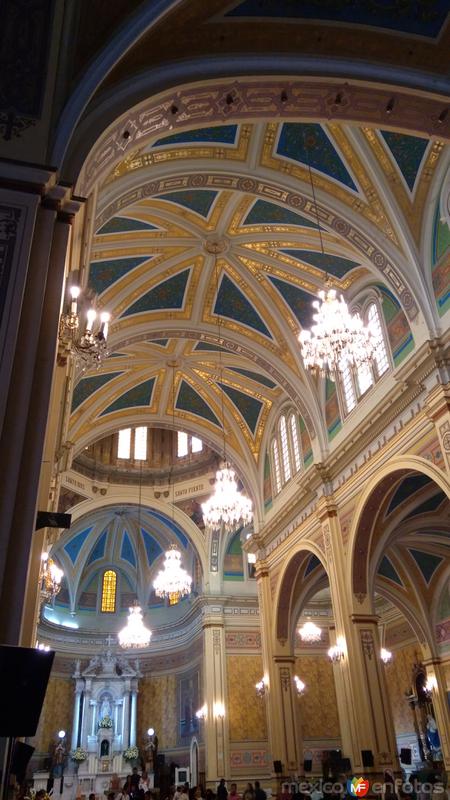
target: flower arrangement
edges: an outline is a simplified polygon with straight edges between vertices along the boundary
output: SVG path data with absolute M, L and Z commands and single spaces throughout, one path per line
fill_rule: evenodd
M 125 759 L 125 760 L 130 761 L 137 759 L 139 756 L 139 751 L 137 747 L 138 746 L 130 746 L 124 751 L 123 755 Z
M 70 758 L 74 761 L 78 762 L 82 762 L 86 760 L 88 756 L 87 752 L 82 748 L 81 747 L 77 747 L 72 753 Z
M 107 729 L 111 729 L 113 726 L 113 721 L 110 716 L 106 716 L 99 720 L 98 727 L 100 728 Z

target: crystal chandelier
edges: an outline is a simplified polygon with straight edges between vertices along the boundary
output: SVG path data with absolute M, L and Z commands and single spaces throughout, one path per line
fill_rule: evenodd
M 393 656 L 392 652 L 383 647 L 380 650 L 380 657 L 384 664 L 388 664 L 392 660 Z
M 47 552 L 41 554 L 41 567 L 39 581 L 41 598 L 46 602 L 51 602 L 61 589 L 61 584 L 64 573 L 49 556 Z
M 370 363 L 374 356 L 378 340 L 376 336 L 368 326 L 364 325 L 358 313 L 351 314 L 345 301 L 342 296 L 338 297 L 335 289 L 329 288 L 325 291 L 319 291 L 319 300 L 313 302 L 313 307 L 318 311 L 313 316 L 316 324 L 312 325 L 311 330 L 303 329 L 299 336 L 302 357 L 305 367 L 322 375 L 327 375 L 333 380 L 348 367 L 356 369 L 362 365 Z
M 102 312 L 97 323 L 97 313 L 94 308 L 89 308 L 86 315 L 87 320 L 84 331 L 80 333 L 80 316 L 78 312 L 78 298 L 81 290 L 76 286 L 72 286 L 70 290 L 71 300 L 69 311 L 61 315 L 59 329 L 59 339 L 67 353 L 73 353 L 77 361 L 83 364 L 84 369 L 93 366 L 100 366 L 104 358 L 108 356 L 107 343 L 108 327 L 110 319 L 110 313 Z
M 219 368 L 220 378 L 219 389 L 221 393 L 221 421 L 223 437 L 223 465 L 216 473 L 216 479 L 213 495 L 202 506 L 203 519 L 205 526 L 211 533 L 222 531 L 227 534 L 233 532 L 239 528 L 250 523 L 253 518 L 252 501 L 238 490 L 235 471 L 228 462 L 226 451 L 224 402 L 222 354 L 222 348 L 219 348 Z M 214 253 L 214 269 L 217 294 L 219 289 L 219 275 L 217 255 L 221 250 L 220 243 L 210 242 L 208 252 Z M 220 315 L 217 313 L 218 342 L 221 343 L 221 324 Z
M 144 624 L 142 611 L 136 599 L 133 604 L 129 609 L 129 614 L 126 625 L 118 634 L 119 645 L 124 649 L 135 649 L 147 647 L 149 645 L 152 633 Z
M 306 688 L 306 685 L 296 674 L 293 679 L 294 681 L 296 691 L 298 695 L 302 695 Z
M 257 696 L 263 698 L 266 692 L 266 684 L 264 678 L 263 678 L 255 684 L 255 688 Z
M 308 620 L 299 630 L 299 634 L 302 641 L 309 642 L 317 642 L 321 640 L 321 629 L 312 622 Z
M 176 605 L 182 597 L 188 595 L 191 591 L 192 579 L 185 569 L 181 566 L 181 553 L 175 544 L 172 544 L 166 552 L 165 557 L 164 568 L 160 570 L 153 584 L 156 596 L 169 599 L 169 605 Z
M 310 330 L 304 329 L 300 334 L 301 354 L 305 367 L 311 371 L 330 378 L 334 382 L 339 374 L 350 368 L 356 369 L 373 360 L 378 340 L 371 328 L 363 324 L 359 314 L 351 314 L 343 297 L 338 297 L 327 276 L 326 289 L 318 292 L 319 300 L 312 302 L 316 312 L 313 316 L 315 323 Z M 325 257 L 325 252 L 310 162 L 308 162 L 308 169 L 322 256 Z M 312 147 L 315 142 L 305 143 L 306 148 Z
M 213 494 L 202 506 L 203 518 L 206 526 L 211 532 L 223 530 L 226 534 L 250 523 L 253 517 L 252 501 L 238 490 L 235 472 L 227 462 L 225 466 L 216 472 L 216 481 Z

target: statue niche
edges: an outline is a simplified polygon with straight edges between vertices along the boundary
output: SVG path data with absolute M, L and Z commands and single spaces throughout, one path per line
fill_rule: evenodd
M 110 745 L 108 740 L 104 738 L 101 742 L 100 751 L 100 757 L 108 757 L 109 755 L 110 749 Z

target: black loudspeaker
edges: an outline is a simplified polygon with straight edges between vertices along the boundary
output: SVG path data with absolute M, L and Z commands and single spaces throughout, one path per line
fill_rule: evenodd
M 341 772 L 345 773 L 349 773 L 352 771 L 351 768 L 351 760 L 348 758 L 343 758 L 341 759 L 340 768 Z
M 71 514 L 58 513 L 47 511 L 38 511 L 37 514 L 35 526 L 35 531 L 46 527 L 67 529 L 71 527 Z
M 15 741 L 12 757 L 10 772 L 16 776 L 18 783 L 22 783 L 25 778 L 27 766 L 35 748 L 20 741 Z
M 312 759 L 305 759 L 303 763 L 305 773 L 308 773 L 312 771 Z
M 54 657 L 54 651 L 43 651 L 32 648 L 15 647 L 0 645 L 0 673 L 4 690 L 0 694 L 0 737 L 33 737 L 36 732 Z
M 412 752 L 411 748 L 401 748 L 400 753 L 400 759 L 401 763 L 408 765 L 412 765 Z
M 362 750 L 361 753 L 363 766 L 366 767 L 373 767 L 374 765 L 374 759 L 373 752 L 370 750 Z
M 282 762 L 279 760 L 275 760 L 273 763 L 273 767 L 275 775 L 276 774 L 281 774 L 283 770 L 282 769 Z
M 165 764 L 165 755 L 164 753 L 161 753 L 157 754 L 157 765 L 158 769 L 161 769 Z

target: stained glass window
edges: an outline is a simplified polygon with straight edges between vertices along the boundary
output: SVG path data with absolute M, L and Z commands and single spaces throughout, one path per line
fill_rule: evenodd
M 115 613 L 116 599 L 116 594 L 117 576 L 115 571 L 111 570 L 106 570 L 103 576 L 101 610 L 102 612 L 111 613 Z

